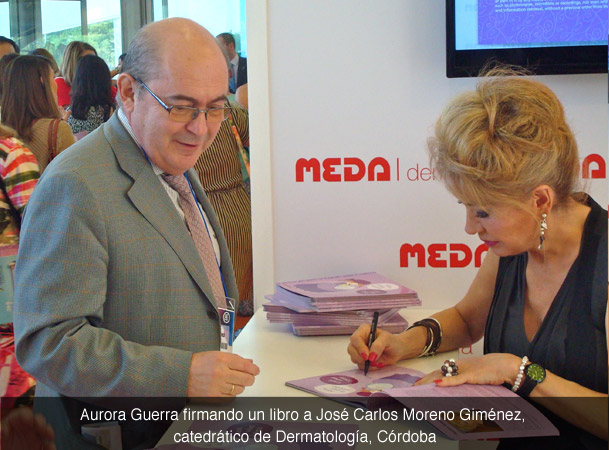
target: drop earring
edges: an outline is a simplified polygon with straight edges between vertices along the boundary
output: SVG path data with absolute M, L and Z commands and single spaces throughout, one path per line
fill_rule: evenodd
M 548 228 L 546 219 L 548 214 L 544 213 L 541 215 L 540 230 L 540 234 L 539 241 L 538 250 L 542 250 L 543 249 L 543 245 L 545 238 L 545 232 Z

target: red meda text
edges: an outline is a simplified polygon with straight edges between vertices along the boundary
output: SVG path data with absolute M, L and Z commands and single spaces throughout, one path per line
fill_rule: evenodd
M 475 267 L 480 267 L 483 255 L 488 249 L 487 244 L 481 244 L 473 250 L 465 244 L 461 243 L 438 243 L 428 244 L 427 250 L 422 243 L 405 243 L 400 248 L 400 267 L 408 267 L 413 259 L 416 263 L 415 267 L 422 268 L 428 266 L 434 268 L 463 268 L 469 266 L 473 260 Z

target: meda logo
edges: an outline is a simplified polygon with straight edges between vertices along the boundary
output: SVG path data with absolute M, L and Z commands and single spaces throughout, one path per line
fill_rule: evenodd
M 415 182 L 424 182 L 437 180 L 435 170 L 417 163 L 402 170 L 400 168 L 400 159 L 396 158 L 393 166 L 385 157 L 375 157 L 367 162 L 357 157 L 334 157 L 325 159 L 311 158 L 301 158 L 296 161 L 295 168 L 295 174 L 296 182 L 301 183 L 306 181 L 319 182 L 351 182 L 366 181 L 371 182 L 400 181 L 401 176 L 404 181 Z
M 320 161 L 316 158 L 307 159 L 303 158 L 298 159 L 296 163 L 296 182 L 305 182 L 305 172 L 310 174 L 310 180 L 314 182 L 320 182 L 322 178 L 328 182 L 354 182 L 363 180 L 365 177 L 369 181 L 391 181 L 391 169 L 390 165 L 386 159 L 381 157 L 374 158 L 367 164 L 359 158 L 353 157 L 337 158 L 327 158 Z
M 582 174 L 582 178 L 587 179 L 601 179 L 606 178 L 606 161 L 601 155 L 597 154 L 590 154 L 583 159 L 581 167 Z
M 400 267 L 409 267 L 412 258 L 417 265 L 414 267 L 423 268 L 427 266 L 434 268 L 461 268 L 468 267 L 473 262 L 475 267 L 480 267 L 482 260 L 482 256 L 488 249 L 487 245 L 481 244 L 474 249 L 463 243 L 435 243 L 431 244 L 426 248 L 422 243 L 405 243 L 400 248 Z

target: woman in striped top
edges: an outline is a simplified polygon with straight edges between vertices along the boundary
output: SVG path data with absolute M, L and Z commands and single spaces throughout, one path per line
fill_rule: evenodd
M 235 273 L 239 295 L 239 316 L 251 316 L 253 312 L 253 282 L 252 261 L 251 206 L 250 197 L 243 184 L 240 154 L 240 147 L 249 147 L 248 111 L 233 104 L 233 111 L 228 119 L 222 122 L 220 129 L 211 146 L 203 152 L 195 165 L 202 185 L 218 217 L 225 235 Z
M 39 177 L 39 171 L 35 156 L 15 137 L 15 131 L 0 124 L 0 182 L 3 186 L 0 192 L 0 245 L 10 245 L 18 243 L 19 224 L 21 216 Z

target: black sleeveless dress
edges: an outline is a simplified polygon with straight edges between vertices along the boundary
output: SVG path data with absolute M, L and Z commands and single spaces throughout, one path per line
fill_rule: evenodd
M 484 347 L 484 353 L 510 353 L 521 357 L 525 355 L 553 373 L 598 392 L 608 393 L 608 369 L 605 318 L 607 303 L 608 275 L 607 233 L 608 213 L 589 197 L 586 204 L 592 208 L 585 222 L 580 251 L 532 341 L 528 341 L 524 329 L 524 298 L 526 281 L 527 253 L 500 258 L 494 296 L 486 324 Z M 503 439 L 499 448 L 541 448 L 564 449 L 607 448 L 607 443 L 569 424 L 548 411 L 543 411 L 559 430 L 562 436 L 555 438 Z M 594 407 L 602 405 L 602 400 L 584 400 Z

